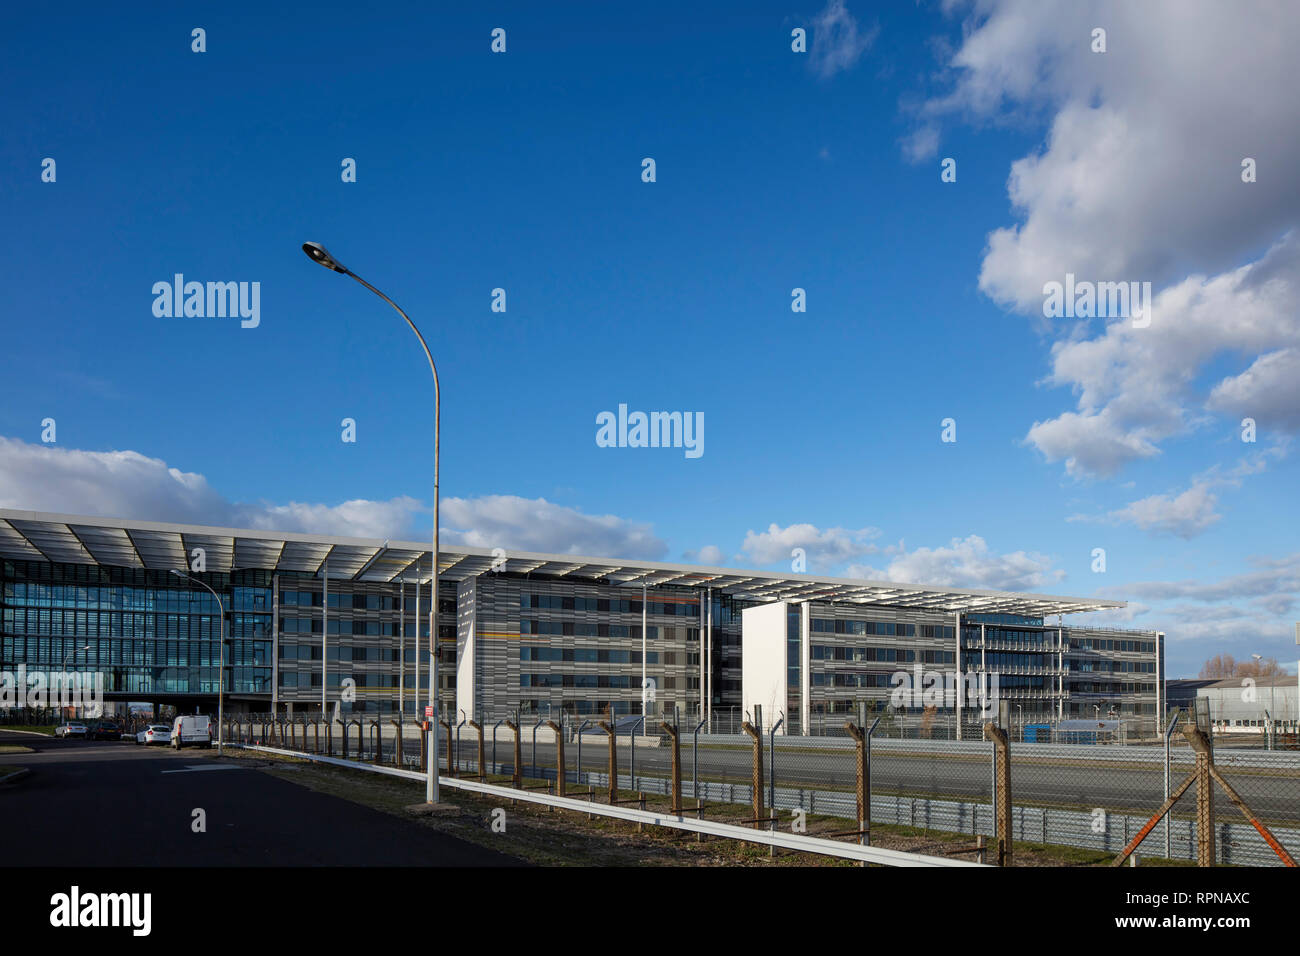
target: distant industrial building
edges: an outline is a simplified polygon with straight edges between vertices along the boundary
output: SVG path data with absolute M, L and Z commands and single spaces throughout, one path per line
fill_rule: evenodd
M 1300 690 L 1295 676 L 1282 675 L 1264 678 L 1230 678 L 1213 681 L 1197 689 L 1197 697 L 1207 701 L 1211 720 L 1216 730 L 1225 733 L 1265 733 L 1268 729 L 1281 733 L 1296 733 L 1300 709 L 1297 705 L 1300 700 Z

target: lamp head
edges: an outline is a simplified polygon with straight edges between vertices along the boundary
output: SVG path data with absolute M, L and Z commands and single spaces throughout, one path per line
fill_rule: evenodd
M 323 266 L 339 273 L 348 273 L 347 269 L 338 262 L 321 244 L 313 242 L 305 242 L 302 246 L 303 251 L 314 261 Z

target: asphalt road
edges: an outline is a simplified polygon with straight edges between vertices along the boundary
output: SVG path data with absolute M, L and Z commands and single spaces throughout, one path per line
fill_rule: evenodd
M 1101 808 L 1112 811 L 1154 812 L 1163 801 L 1163 766 L 1105 766 L 1077 761 L 1025 762 L 1012 759 L 1012 798 L 1017 804 Z M 871 777 L 873 792 L 989 801 L 991 788 L 991 757 L 935 757 L 877 752 L 872 754 Z M 1225 767 L 1221 769 L 1232 786 L 1262 819 L 1293 825 L 1300 822 L 1300 777 L 1293 769 L 1287 775 Z M 784 750 L 779 740 L 776 749 L 776 773 L 778 786 L 851 788 L 856 780 L 855 758 L 851 750 L 807 752 Z M 700 778 L 743 784 L 752 779 L 752 753 L 745 748 L 700 748 Z M 671 764 L 670 748 L 636 748 L 637 775 L 668 776 Z M 606 740 L 591 734 L 583 743 L 582 769 L 603 772 L 609 759 Z M 1236 822 L 1243 819 L 1226 797 L 1216 791 L 1216 816 Z M 462 735 L 458 758 L 468 767 L 475 760 L 477 739 Z M 554 745 L 538 743 L 536 765 L 553 769 L 555 761 Z M 692 779 L 692 751 L 688 740 L 681 748 L 683 780 Z M 513 757 L 513 745 L 503 741 L 497 743 L 497 761 L 508 765 Z M 1171 775 L 1171 786 L 1178 786 L 1191 767 L 1175 762 Z M 621 777 L 629 771 L 629 747 L 620 746 L 617 758 Z M 526 766 L 532 764 L 532 744 L 525 732 L 521 759 Z M 576 766 L 576 744 L 566 743 L 566 763 L 571 770 Z M 1188 795 L 1176 807 L 1179 814 L 1194 812 L 1193 796 Z M 404 752 L 419 756 L 409 741 Z M 770 769 L 765 746 L 765 778 Z M 488 762 L 492 759 L 490 741 L 486 746 Z
M 126 743 L 52 739 L 0 732 L 0 743 L 18 743 L 36 748 L 37 753 L 0 755 L 0 771 L 12 764 L 32 768 L 32 775 L 0 789 L 0 858 L 5 866 L 519 866 L 519 860 L 434 831 L 414 820 L 410 821 L 299 786 L 200 749 L 147 748 Z M 193 811 L 198 807 L 206 812 L 206 833 L 192 832 Z M 412 803 L 419 802 L 424 794 L 413 786 Z

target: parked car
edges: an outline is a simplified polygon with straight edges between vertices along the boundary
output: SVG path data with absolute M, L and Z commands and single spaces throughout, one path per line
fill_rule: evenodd
M 91 726 L 89 731 L 88 738 L 94 740 L 119 740 L 121 735 L 121 729 L 116 723 L 109 721 L 99 721 Z
M 195 745 L 210 748 L 214 739 L 212 718 L 205 715 L 182 715 L 175 718 L 170 733 L 170 746 L 178 750 L 185 746 Z
M 56 727 L 55 734 L 56 737 L 80 737 L 85 738 L 88 734 L 88 727 L 84 722 L 76 721 L 69 721 Z
M 149 724 L 134 737 L 136 743 L 145 745 L 156 744 L 169 744 L 171 736 L 171 728 L 165 724 Z

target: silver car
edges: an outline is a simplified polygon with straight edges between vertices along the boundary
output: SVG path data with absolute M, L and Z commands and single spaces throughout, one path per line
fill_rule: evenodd
M 86 738 L 88 735 L 88 727 L 84 722 L 76 721 L 69 721 L 66 723 L 58 726 L 55 731 L 55 737 L 79 737 Z
M 167 745 L 170 741 L 170 727 L 165 724 L 150 724 L 138 733 L 135 738 L 137 744 L 160 744 Z

